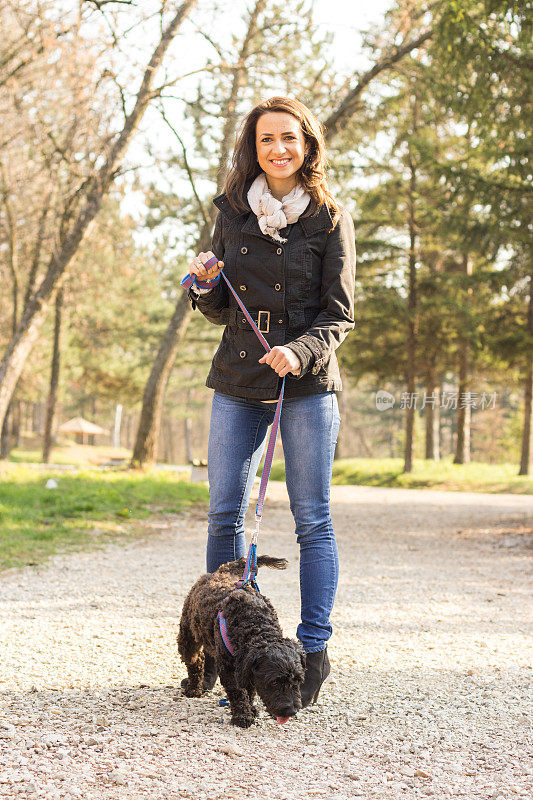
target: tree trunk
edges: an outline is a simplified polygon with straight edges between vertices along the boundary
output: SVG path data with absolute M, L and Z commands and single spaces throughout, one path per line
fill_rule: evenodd
M 457 417 L 457 434 L 455 455 L 453 463 L 460 464 L 470 463 L 470 433 L 471 411 L 467 393 L 470 381 L 470 347 L 467 340 L 463 339 L 459 344 L 458 356 L 459 362 L 458 410 Z M 467 252 L 463 256 L 463 271 L 465 275 L 472 275 L 472 263 Z
M 526 373 L 524 384 L 524 420 L 521 447 L 521 457 L 519 475 L 529 475 L 529 464 L 531 449 L 532 428 L 533 386 L 533 354 L 530 348 L 527 355 Z M 528 328 L 529 335 L 533 340 L 533 274 L 531 274 L 529 284 Z
M 166 433 L 164 437 L 165 441 L 165 447 L 166 451 L 165 456 L 165 463 L 170 464 L 174 464 L 174 452 L 173 429 L 171 417 L 168 414 L 164 420 L 163 427 L 164 433 L 166 428 Z
M 458 392 L 457 433 L 455 454 L 453 463 L 460 464 L 470 463 L 470 432 L 471 410 L 468 402 L 461 401 L 461 398 L 467 399 L 467 388 L 469 384 L 469 347 L 467 343 L 463 342 L 459 351 L 459 381 Z
M 64 281 L 67 269 L 101 206 L 102 202 L 115 178 L 124 156 L 152 98 L 154 80 L 164 56 L 183 21 L 198 0 L 184 0 L 174 17 L 163 32 L 146 68 L 134 107 L 126 119 L 123 128 L 112 147 L 108 158 L 96 174 L 86 181 L 79 190 L 78 209 L 66 231 L 60 238 L 48 264 L 45 276 L 35 294 L 28 302 L 16 331 L 8 345 L 0 367 L 0 424 L 2 424 L 17 382 L 29 354 L 38 338 L 49 308 Z
M 164 335 L 144 391 L 141 414 L 130 466 L 136 468 L 155 463 L 159 438 L 163 400 L 169 376 L 186 329 L 191 310 L 187 297 L 184 292 L 179 300 L 170 322 Z
M 407 345 L 407 373 L 406 392 L 409 399 L 406 408 L 405 438 L 404 453 L 404 463 L 403 472 L 411 472 L 413 467 L 413 452 L 415 411 L 414 402 L 410 398 L 414 398 L 416 390 L 416 377 L 414 368 L 415 346 L 415 341 L 416 335 L 413 330 L 413 325 L 410 320 Z
M 436 461 L 440 461 L 440 439 L 439 435 L 440 427 L 440 388 L 435 377 L 434 364 L 431 363 L 429 367 L 426 384 L 426 397 L 432 398 L 432 402 L 425 405 L 426 417 L 426 439 L 425 458 Z
M 34 293 L 35 289 L 35 284 L 38 272 L 42 248 L 46 231 L 46 220 L 50 207 L 52 194 L 50 190 L 44 202 L 39 221 L 37 236 L 34 247 L 29 274 L 26 287 L 23 306 L 24 311 Z
M 21 446 L 22 430 L 22 422 L 23 414 L 22 410 L 23 404 L 22 400 L 18 399 L 15 404 L 13 414 L 13 447 L 17 448 Z
M 12 213 L 10 200 L 7 189 L 2 162 L 0 160 L 0 173 L 4 211 L 6 218 L 6 225 L 8 252 L 7 260 L 11 274 L 12 284 L 12 308 L 11 331 L 13 336 L 17 330 L 18 320 L 19 276 L 18 271 L 18 242 L 16 222 Z M 12 427 L 13 405 L 13 395 L 17 386 L 15 382 L 4 417 L 0 417 L 2 423 L 0 427 L 0 459 L 7 459 L 13 447 L 13 439 L 8 428 Z
M 12 411 L 12 403 L 10 402 L 5 415 L 0 434 L 0 459 L 7 459 L 12 448 L 11 439 L 9 432 L 9 428 Z
M 409 238 L 409 283 L 408 306 L 407 365 L 407 385 L 406 389 L 408 399 L 406 411 L 406 422 L 403 472 L 411 472 L 413 464 L 413 452 L 415 409 L 416 375 L 416 352 L 418 328 L 417 311 L 417 284 L 416 261 L 417 239 L 417 227 L 415 211 L 417 184 L 416 168 L 414 163 L 410 142 L 408 148 L 408 159 L 410 178 L 408 202 L 409 214 L 408 222 Z M 418 102 L 417 96 L 413 94 L 413 105 L 412 109 L 413 121 L 413 133 L 417 132 Z
M 528 364 L 524 384 L 524 420 L 521 447 L 521 457 L 519 475 L 529 475 L 529 464 L 531 448 L 532 420 L 532 400 L 533 378 L 533 359 L 530 353 L 528 359 Z
M 57 293 L 55 305 L 55 323 L 49 394 L 47 401 L 44 435 L 43 440 L 43 450 L 42 459 L 43 463 L 49 463 L 52 444 L 53 424 L 54 420 L 60 369 L 60 347 L 61 327 L 63 300 L 63 291 L 62 289 Z

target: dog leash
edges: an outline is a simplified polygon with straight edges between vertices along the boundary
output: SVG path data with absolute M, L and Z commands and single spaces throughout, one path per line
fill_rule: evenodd
M 237 584 L 237 589 L 241 588 L 249 583 L 258 591 L 260 591 L 256 581 L 257 569 L 257 546 L 260 524 L 262 520 L 264 500 L 271 469 L 274 451 L 279 425 L 285 386 L 285 377 L 284 375 L 267 447 L 255 515 L 255 528 L 252 532 L 250 546 L 242 579 Z M 187 273 L 181 281 L 180 285 L 187 290 L 193 285 L 202 288 L 212 288 L 218 284 L 222 276 L 259 340 L 267 352 L 270 352 L 271 348 L 244 305 L 242 301 L 238 296 L 224 272 L 220 271 L 219 275 L 214 279 L 207 282 L 199 280 L 197 276 Z M 213 256 L 203 265 L 208 269 L 218 263 L 217 257 Z M 225 622 L 222 617 L 221 623 L 223 622 L 225 630 Z

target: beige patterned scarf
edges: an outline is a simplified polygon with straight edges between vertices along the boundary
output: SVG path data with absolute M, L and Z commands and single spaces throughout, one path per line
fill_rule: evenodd
M 280 236 L 279 231 L 291 223 L 296 222 L 307 206 L 311 197 L 299 183 L 280 201 L 273 196 L 268 186 L 267 180 L 264 171 L 255 178 L 248 191 L 247 198 L 250 206 L 257 217 L 259 226 L 262 232 L 270 236 L 278 242 L 284 243 L 288 241 Z

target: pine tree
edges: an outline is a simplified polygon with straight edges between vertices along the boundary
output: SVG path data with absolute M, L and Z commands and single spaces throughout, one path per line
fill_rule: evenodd
M 499 328 L 502 337 L 490 336 L 495 356 L 502 352 L 508 353 L 508 365 L 520 363 L 524 395 L 524 417 L 521 454 L 520 474 L 528 474 L 531 443 L 533 378 L 533 268 L 530 245 L 530 221 L 531 177 L 529 159 L 532 147 L 533 114 L 530 101 L 531 46 L 533 27 L 530 3 L 496 0 L 481 3 L 474 0 L 446 4 L 438 24 L 438 33 L 433 42 L 433 54 L 447 80 L 435 84 L 435 92 L 447 101 L 456 118 L 467 126 L 470 146 L 469 159 L 449 164 L 445 174 L 452 197 L 462 196 L 469 206 L 478 208 L 487 247 L 507 261 L 509 270 L 502 274 L 496 315 L 503 315 L 500 303 L 501 293 L 508 296 L 510 305 L 507 320 L 515 319 L 514 334 Z M 509 336 L 516 341 L 515 353 L 508 351 Z M 521 301 L 521 312 L 516 316 L 516 303 Z

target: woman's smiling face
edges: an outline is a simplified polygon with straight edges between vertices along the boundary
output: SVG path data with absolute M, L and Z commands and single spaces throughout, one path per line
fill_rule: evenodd
M 256 122 L 256 147 L 259 165 L 268 178 L 273 178 L 273 186 L 284 189 L 287 185 L 288 191 L 296 185 L 297 181 L 296 173 L 303 164 L 305 152 L 305 139 L 299 121 L 289 113 L 283 112 L 270 112 L 263 114 Z

